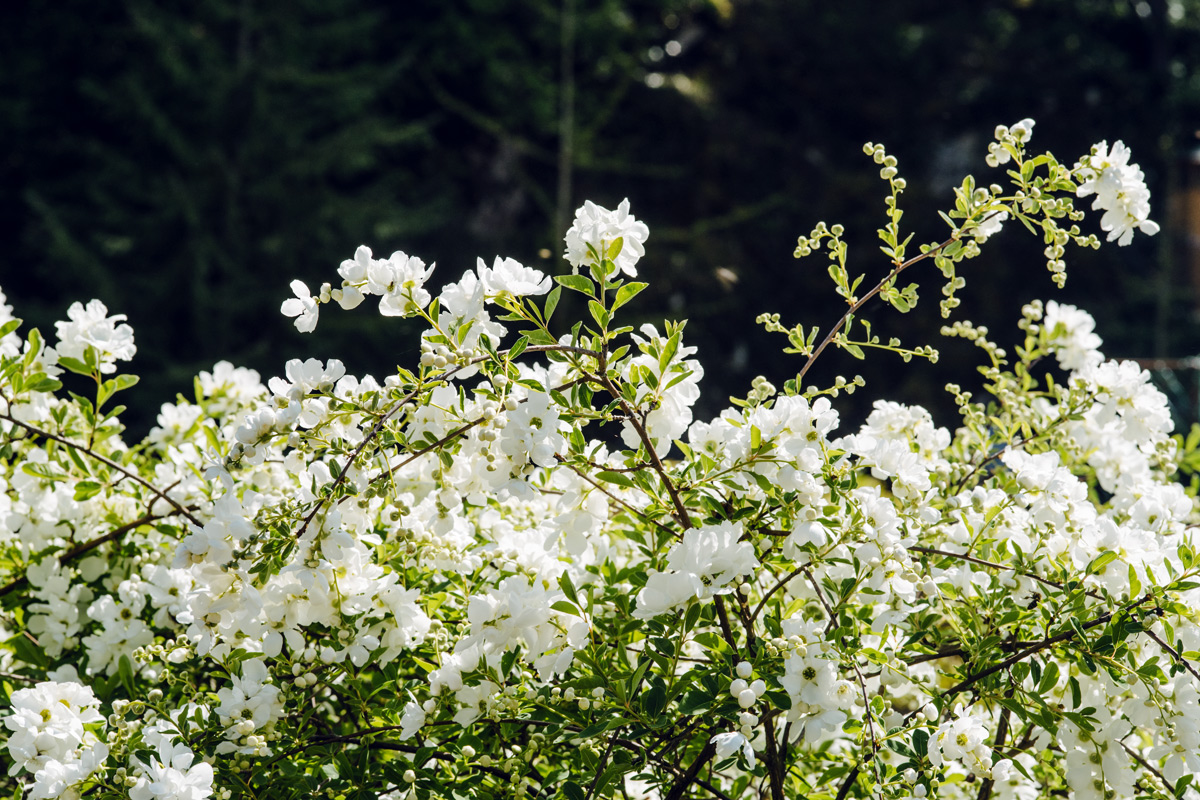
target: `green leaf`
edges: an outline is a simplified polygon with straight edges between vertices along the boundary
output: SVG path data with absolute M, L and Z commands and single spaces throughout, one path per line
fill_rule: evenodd
M 563 783 L 561 788 L 564 795 L 570 800 L 586 800 L 586 792 L 580 785 L 572 781 L 568 780 Z
M 614 313 L 621 307 L 627 303 L 648 286 L 648 283 L 638 282 L 631 282 L 624 285 L 617 291 L 616 296 L 611 309 Z
M 557 306 L 561 296 L 561 286 L 556 286 L 547 294 L 543 312 L 544 316 L 544 320 L 548 323 Z
M 627 488 L 635 488 L 635 485 L 632 481 L 626 474 L 607 470 L 604 470 L 597 473 L 596 476 L 599 480 L 610 483 L 614 483 Z
M 560 587 L 568 599 L 577 607 L 579 606 L 577 591 L 569 575 L 565 571 L 559 580 Z
M 32 392 L 54 392 L 62 388 L 62 383 L 55 379 L 49 377 L 43 373 L 38 373 L 30 378 L 25 387 L 26 390 Z
M 619 237 L 611 243 L 606 251 L 605 258 L 611 261 L 615 261 L 623 249 L 623 237 Z
M 665 689 L 662 685 L 656 683 L 644 694 L 644 707 L 647 717 L 652 720 L 657 719 L 664 709 L 666 701 Z
M 529 338 L 526 336 L 521 336 L 508 351 L 508 357 L 510 360 L 515 359 L 524 352 L 529 343 Z
M 89 499 L 99 493 L 102 487 L 101 484 L 95 481 L 83 481 L 79 481 L 75 486 L 74 501 L 83 501 Z
M 595 285 L 593 281 L 587 277 L 582 275 L 564 275 L 560 276 L 555 276 L 555 280 L 562 286 L 590 297 L 595 298 Z
M 82 375 L 89 376 L 92 374 L 92 369 L 87 366 L 88 365 L 78 359 L 66 356 L 59 356 L 57 364 L 63 367 L 71 372 Z
M 1051 660 L 1047 663 L 1038 686 L 1038 694 L 1045 695 L 1049 693 L 1057 684 L 1059 678 L 1060 670 L 1057 662 Z
M 677 330 L 669 339 L 659 357 L 660 372 L 666 372 L 668 366 L 678 350 L 681 335 L 681 331 Z
M 134 675 L 132 663 L 127 655 L 121 654 L 118 664 L 118 674 L 123 685 L 131 696 L 136 696 L 136 692 L 134 682 Z
M 1090 562 L 1086 570 L 1087 574 L 1099 575 L 1103 574 L 1107 565 L 1118 558 L 1118 553 L 1114 551 L 1107 551 L 1098 556 Z
M 588 304 L 591 315 L 601 329 L 606 329 L 610 321 L 611 317 L 609 313 L 602 304 L 595 300 L 589 300 Z
M 16 330 L 22 324 L 22 320 L 14 318 L 0 326 L 0 339 Z

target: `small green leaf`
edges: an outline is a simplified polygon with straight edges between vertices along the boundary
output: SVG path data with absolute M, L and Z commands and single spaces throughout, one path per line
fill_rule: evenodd
M 614 313 L 621 307 L 627 303 L 648 286 L 648 283 L 638 282 L 631 282 L 624 285 L 617 291 L 616 296 L 611 309 Z
M 606 470 L 596 472 L 596 478 L 607 483 L 614 483 L 627 488 L 635 488 L 634 484 L 626 474 Z
M 587 277 L 582 275 L 563 275 L 561 276 L 556 276 L 555 280 L 562 286 L 590 297 L 595 298 L 595 283 Z
M 91 376 L 92 370 L 83 362 L 78 359 L 66 356 L 59 356 L 57 363 L 71 372 L 82 375 Z
M 623 248 L 623 237 L 619 237 L 611 243 L 608 248 L 605 255 L 607 260 L 614 261 L 620 254 Z
M 559 580 L 559 585 L 566 596 L 577 608 L 579 604 L 576 589 L 569 575 L 565 571 Z
M 608 311 L 597 300 L 589 300 L 588 304 L 591 315 L 601 329 L 607 329 L 611 317 Z
M 1045 695 L 1058 684 L 1060 669 L 1056 661 L 1049 661 L 1046 665 L 1038 685 L 1038 694 Z
M 521 336 L 508 351 L 508 357 L 510 360 L 515 359 L 524 352 L 529 343 L 529 338 L 526 336 Z
M 543 312 L 545 321 L 549 321 L 556 308 L 561 296 L 561 286 L 555 286 L 548 294 L 545 303 Z

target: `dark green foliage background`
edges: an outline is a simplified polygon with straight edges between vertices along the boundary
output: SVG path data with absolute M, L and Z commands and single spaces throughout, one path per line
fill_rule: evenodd
M 297 276 L 316 289 L 363 242 L 381 256 L 399 248 L 440 264 L 432 288 L 455 279 L 480 256 L 509 255 L 545 270 L 559 270 L 564 219 L 584 198 L 613 206 L 625 196 L 652 231 L 640 273 L 652 284 L 631 309 L 632 323 L 688 316 L 688 336 L 706 367 L 704 417 L 761 372 L 780 384 L 796 370 L 752 321 L 759 311 L 779 311 L 786 322 L 830 323 L 840 314 L 820 257 L 794 262 L 794 239 L 820 219 L 848 226 L 853 267 L 875 278 L 887 271 L 873 234 L 883 221 L 883 184 L 859 147 L 866 140 L 885 142 L 909 180 L 907 222 L 920 242 L 943 237 L 935 211 L 952 203 L 951 185 L 968 171 L 987 179 L 982 159 L 994 125 L 1035 117 L 1034 145 L 1071 160 L 1098 138 L 1124 139 L 1148 174 L 1164 234 L 1128 248 L 1068 253 L 1069 287 L 1057 293 L 1045 271 L 1041 243 L 1012 226 L 968 270 L 962 313 L 1008 338 L 1024 301 L 1053 296 L 1091 308 L 1113 356 L 1180 356 L 1197 348 L 1193 293 L 1183 263 L 1187 233 L 1165 200 L 1188 180 L 1185 163 L 1200 123 L 1200 2 L 1101 0 L 842 0 L 690 0 L 410 0 L 392 3 L 361 0 L 114 0 L 107 2 L 13 0 L 0 11 L 0 283 L 19 315 L 46 329 L 76 300 L 98 297 L 135 325 L 139 354 L 131 369 L 144 376 L 129 423 L 138 433 L 151 426 L 159 402 L 190 391 L 190 376 L 224 358 L 274 376 L 290 356 L 342 357 L 351 371 L 384 375 L 395 362 L 415 360 L 415 329 L 365 309 L 352 315 L 327 306 L 316 337 L 299 335 L 277 309 Z M 818 379 L 863 371 L 871 382 L 849 415 L 878 395 L 934 405 L 952 423 L 939 387 L 962 378 L 971 353 L 947 343 L 941 365 L 912 369 L 883 354 L 861 365 L 840 354 L 827 356 Z M 908 318 L 877 308 L 877 331 L 915 345 L 937 338 L 936 285 L 931 267 L 922 273 L 924 303 Z M 564 47 L 574 80 L 568 184 L 562 184 Z M 651 50 L 679 41 L 677 57 Z M 665 86 L 650 88 L 649 73 L 662 74 Z

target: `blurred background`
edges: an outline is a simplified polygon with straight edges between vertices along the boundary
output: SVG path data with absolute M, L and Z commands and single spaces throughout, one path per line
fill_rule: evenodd
M 889 269 L 874 234 L 883 223 L 885 185 L 860 145 L 883 141 L 908 179 L 904 223 L 920 243 L 945 238 L 936 210 L 952 206 L 952 189 L 968 171 L 991 183 L 983 158 L 995 125 L 1035 118 L 1033 145 L 1072 163 L 1098 139 L 1125 140 L 1148 177 L 1161 234 L 1126 247 L 1068 251 L 1067 289 L 1055 289 L 1045 268 L 1041 242 L 1012 224 L 961 270 L 968 282 L 958 315 L 989 326 L 1000 341 L 1014 341 L 1021 304 L 1040 296 L 1092 310 L 1109 356 L 1145 358 L 1171 395 L 1181 422 L 1195 419 L 1200 339 L 1200 0 L 458 0 L 8 0 L 0 7 L 0 285 L 19 316 L 49 332 L 72 301 L 98 297 L 135 326 L 141 387 L 128 393 L 131 434 L 150 428 L 160 403 L 191 392 L 191 376 L 222 358 L 276 376 L 288 357 L 341 357 L 350 371 L 385 376 L 395 364 L 415 362 L 417 329 L 364 308 L 355 314 L 327 306 L 315 335 L 302 335 L 277 311 L 295 277 L 316 289 L 362 243 L 382 256 L 399 249 L 439 264 L 433 290 L 500 253 L 552 273 L 564 271 L 561 237 L 583 199 L 612 207 L 626 197 L 651 232 L 639 275 L 651 284 L 630 309 L 630 324 L 683 317 L 706 370 L 702 418 L 716 413 L 759 373 L 780 385 L 801 366 L 753 322 L 760 311 L 779 312 L 784 323 L 831 324 L 841 313 L 821 255 L 794 261 L 795 238 L 820 220 L 847 226 L 851 267 L 871 285 Z M 867 309 L 879 335 L 943 347 L 940 364 L 915 366 L 883 352 L 863 363 L 831 351 L 815 372 L 817 381 L 863 373 L 869 385 L 842 407 L 849 424 L 879 396 L 930 405 L 942 425 L 956 422 L 941 387 L 950 379 L 967 384 L 977 359 L 971 349 L 939 339 L 937 270 L 921 265 L 922 304 L 906 317 L 877 304 Z

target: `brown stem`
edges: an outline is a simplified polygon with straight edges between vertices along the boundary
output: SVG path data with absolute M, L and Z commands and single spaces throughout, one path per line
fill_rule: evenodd
M 1013 568 L 1009 566 L 989 561 L 962 553 L 958 553 L 927 547 L 914 545 L 907 548 L 908 551 L 957 559 L 991 568 L 1014 572 L 1019 575 L 1029 578 L 1043 585 L 1060 590 L 1064 589 L 1063 584 L 1043 578 L 1035 574 Z M 1095 592 L 1084 592 L 1093 597 L 1100 597 Z
M 968 689 L 982 679 L 1005 669 L 1035 653 L 1062 642 L 1068 641 L 1076 636 L 1076 632 L 1073 628 L 1033 644 L 1001 662 L 966 678 L 943 693 L 943 698 L 949 698 Z M 1112 619 L 1114 612 L 1106 612 L 1096 619 L 1083 623 L 1080 627 L 1086 630 L 1105 624 Z M 1151 600 L 1153 595 L 1148 594 L 1137 601 L 1126 605 L 1119 611 L 1127 611 Z
M 1200 679 L 1200 674 L 1183 655 L 1169 644 L 1163 640 L 1153 631 L 1148 628 L 1143 631 L 1162 648 L 1166 651 L 1191 674 L 1198 679 Z
M 807 572 L 807 566 L 803 566 L 794 570 L 785 577 L 776 583 L 763 597 L 755 608 L 750 617 L 752 623 L 760 613 L 770 597 L 794 578 L 803 573 Z
M 65 551 L 58 556 L 60 563 L 65 563 L 110 541 L 118 539 L 129 531 L 141 526 L 157 520 L 172 516 L 174 514 L 158 515 L 148 514 L 138 519 L 115 528 L 108 533 Z M 21 577 L 0 588 L 0 597 L 23 588 L 27 585 L 28 581 L 27 577 Z
M 384 414 L 380 418 L 347 459 L 346 465 L 339 473 L 326 496 L 318 499 L 313 508 L 305 517 L 293 538 L 301 538 L 313 520 L 328 499 L 333 497 L 336 491 L 346 479 L 350 468 L 370 443 L 376 439 L 386 423 L 408 403 L 420 395 L 420 390 L 415 389 L 397 402 Z M 533 345 L 525 348 L 525 352 L 567 352 L 600 358 L 602 354 L 588 349 L 565 345 Z M 439 383 L 445 383 L 455 374 L 462 370 L 488 360 L 492 356 L 481 356 L 431 378 L 424 388 Z M 469 424 L 439 442 L 415 454 L 415 458 L 444 443 L 454 436 L 479 423 L 481 419 Z M 499 355 L 504 355 L 509 351 L 503 351 Z M 409 463 L 410 459 L 403 464 Z
M 670 497 L 675 508 L 677 520 L 685 530 L 693 527 L 690 517 L 680 497 L 677 489 L 669 477 L 642 422 L 606 374 L 591 377 L 609 392 L 618 402 L 648 453 L 653 469 L 658 475 Z
M 653 525 L 679 539 L 680 534 L 669 527 L 653 519 L 649 515 L 626 502 L 610 492 L 607 488 L 573 465 L 565 461 L 563 457 L 556 454 L 556 458 L 582 479 L 620 505 L 646 522 Z
M 186 508 L 141 477 L 112 460 L 87 447 L 14 418 L 8 414 L 0 413 L 0 418 L 9 422 L 25 430 L 34 435 L 57 442 L 73 449 L 113 469 L 147 489 L 157 497 L 175 508 L 177 512 L 185 517 L 194 524 L 201 525 L 200 521 L 189 512 Z
M 883 287 L 895 279 L 898 275 L 909 267 L 921 261 L 934 255 L 951 244 L 959 240 L 959 236 L 957 232 L 948 239 L 923 253 L 895 266 L 881 281 L 861 298 L 854 302 L 824 338 L 802 366 L 797 376 L 797 384 L 801 381 L 816 360 L 832 341 L 847 322 L 863 305 L 882 291 Z
M 1008 732 L 1010 717 L 1010 712 L 1009 708 L 1005 706 L 1002 711 L 997 728 L 993 749 L 998 750 L 1004 747 Z M 990 800 L 994 784 L 994 779 L 988 778 L 983 781 L 978 796 L 978 800 Z M 1006 697 L 1011 697 L 1013 693 L 1011 689 L 1006 693 Z
M 783 777 L 785 765 L 779 753 L 775 736 L 774 719 L 769 715 L 765 718 L 766 748 L 766 769 L 768 776 L 772 800 L 785 800 Z
M 695 758 L 687 771 L 680 776 L 680 780 L 673 784 L 670 791 L 663 800 L 681 800 L 685 795 L 690 785 L 695 782 L 699 782 L 698 776 L 701 769 L 714 757 L 716 752 L 715 747 L 710 740 L 706 743 L 701 751 Z

